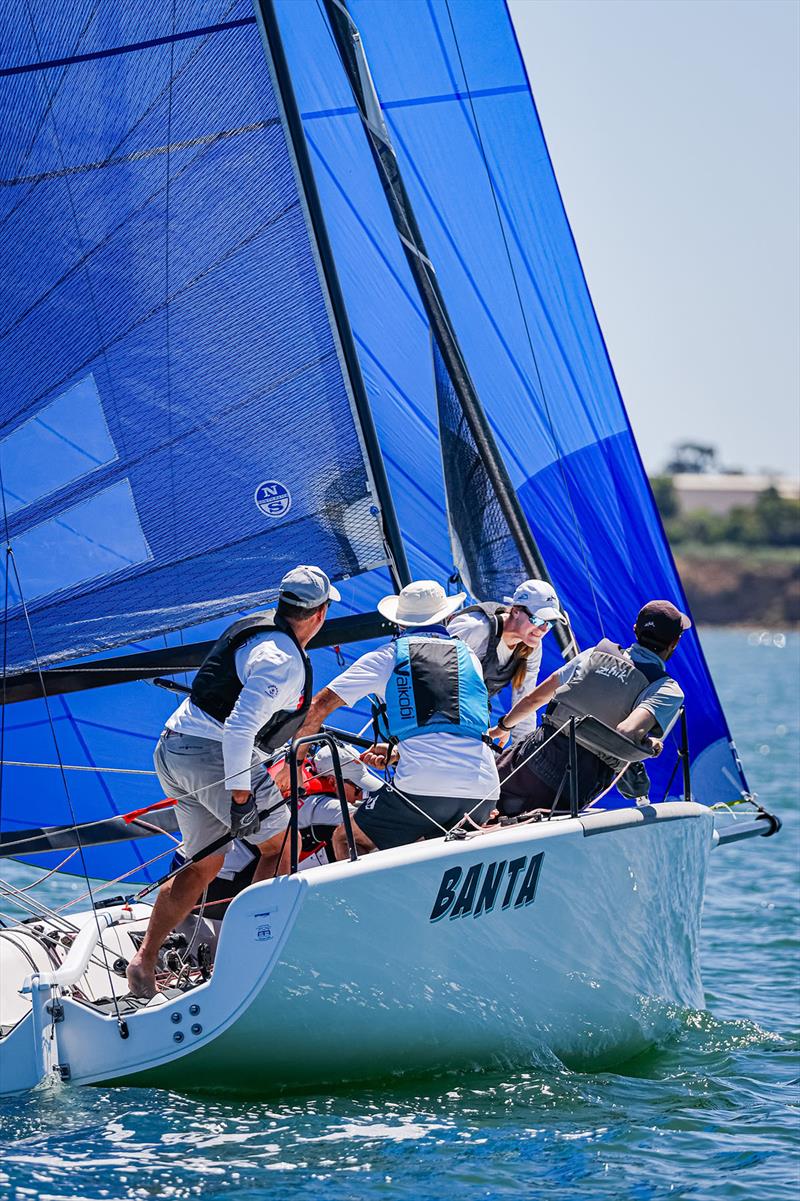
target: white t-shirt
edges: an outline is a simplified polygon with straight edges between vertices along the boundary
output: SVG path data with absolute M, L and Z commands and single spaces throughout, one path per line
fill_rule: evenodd
M 395 782 L 398 788 L 410 794 L 485 799 L 496 799 L 499 795 L 499 781 L 493 751 L 479 740 L 443 733 L 417 735 L 400 743 Z M 382 701 L 395 663 L 395 646 L 393 642 L 365 654 L 329 683 L 328 687 L 349 707 L 372 693 Z M 480 673 L 480 664 L 472 652 L 476 668 Z
M 301 700 L 305 678 L 304 665 L 290 636 L 277 630 L 254 635 L 238 649 L 235 656 L 236 670 L 243 687 L 231 713 L 223 724 L 198 707 L 187 697 L 166 722 L 167 728 L 176 732 L 222 742 L 227 789 L 250 789 L 250 771 L 256 735 L 274 713 L 280 710 L 297 708 Z
M 490 619 L 482 612 L 458 612 L 448 623 L 448 631 L 465 642 L 481 662 L 488 648 L 490 635 Z M 526 674 L 521 686 L 512 688 L 512 705 L 535 689 L 538 681 L 542 656 L 541 642 L 532 651 L 526 662 Z M 536 714 L 534 713 L 514 726 L 514 737 L 519 741 L 536 728 Z M 512 656 L 514 650 L 506 645 L 501 638 L 498 642 L 496 652 L 499 664 L 504 667 Z

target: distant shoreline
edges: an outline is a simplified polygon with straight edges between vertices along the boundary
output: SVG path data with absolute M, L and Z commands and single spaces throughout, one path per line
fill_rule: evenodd
M 794 630 L 800 628 L 800 553 L 774 553 L 741 547 L 737 553 L 714 554 L 714 548 L 675 548 L 676 562 L 693 616 L 698 624 L 714 626 L 737 626 L 749 629 Z

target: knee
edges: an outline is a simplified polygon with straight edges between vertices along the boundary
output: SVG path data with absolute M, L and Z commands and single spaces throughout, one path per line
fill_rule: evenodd
M 224 863 L 224 855 L 211 855 L 201 859 L 187 867 L 180 875 L 191 879 L 197 883 L 200 887 L 204 887 L 216 878 Z

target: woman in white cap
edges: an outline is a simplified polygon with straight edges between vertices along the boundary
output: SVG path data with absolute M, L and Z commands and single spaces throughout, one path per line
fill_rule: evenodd
M 491 602 L 478 603 L 457 612 L 447 623 L 450 632 L 465 641 L 479 659 L 490 699 L 511 683 L 514 704 L 533 691 L 538 681 L 542 656 L 542 641 L 556 622 L 566 622 L 555 590 L 549 582 L 530 578 L 517 587 L 512 597 L 505 597 L 505 603 Z M 528 720 L 519 723 L 516 734 L 523 737 L 535 728 L 536 719 L 535 712 Z
M 359 845 L 365 849 L 384 849 L 439 835 L 458 823 L 467 812 L 479 823 L 487 818 L 498 795 L 498 775 L 488 737 L 488 696 L 476 656 L 465 643 L 451 635 L 444 623 L 465 600 L 464 592 L 449 598 L 440 584 L 433 581 L 416 581 L 405 586 L 399 594 L 385 597 L 377 604 L 381 614 L 404 630 L 399 638 L 362 656 L 315 696 L 302 733 L 314 733 L 334 710 L 374 694 L 384 704 L 390 744 L 398 750 L 395 779 L 363 803 L 356 812 L 353 825 Z
M 281 864 L 288 810 L 263 763 L 266 756 L 294 735 L 309 708 L 313 674 L 305 648 L 326 620 L 329 602 L 341 597 L 320 567 L 301 565 L 286 573 L 280 584 L 277 610 L 255 613 L 231 624 L 217 640 L 195 676 L 191 692 L 169 719 L 154 752 L 155 770 L 166 795 L 177 798 L 176 812 L 188 865 L 160 889 L 142 945 L 128 966 L 127 979 L 133 996 L 150 997 L 156 993 L 155 964 L 163 939 L 187 916 L 205 887 L 217 876 L 231 843 L 221 844 L 215 854 L 200 854 L 227 834 L 246 837 L 258 846 L 260 856 L 253 879 L 269 878 Z

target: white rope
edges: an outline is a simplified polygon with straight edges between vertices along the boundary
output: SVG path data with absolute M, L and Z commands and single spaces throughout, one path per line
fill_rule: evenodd
M 539 745 L 514 768 L 505 778 L 503 784 L 542 750 L 559 734 L 569 725 L 569 719 L 543 742 Z M 451 829 L 456 830 L 467 817 L 471 820 L 471 814 L 488 800 L 493 799 L 491 794 L 495 790 L 492 789 L 468 811 L 462 817 L 459 822 Z

